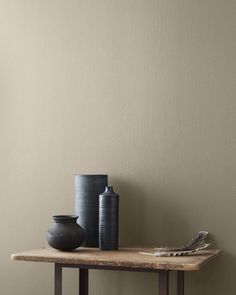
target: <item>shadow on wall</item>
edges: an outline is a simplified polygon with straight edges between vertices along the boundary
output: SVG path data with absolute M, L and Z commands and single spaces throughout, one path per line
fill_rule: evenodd
M 130 180 L 124 180 L 113 178 L 112 180 L 116 191 L 120 194 L 120 244 L 125 245 L 153 246 L 172 245 L 178 243 L 182 244 L 188 241 L 192 237 L 193 233 L 189 227 L 187 221 L 180 212 L 182 211 L 177 209 L 181 207 L 175 197 L 168 194 L 168 198 L 164 193 L 157 191 L 154 184 L 152 188 L 140 186 L 138 182 L 133 182 Z M 178 224 L 178 229 L 185 229 L 182 231 L 176 231 L 176 224 Z
M 144 212 L 146 211 L 145 204 L 146 206 L 145 197 L 145 192 L 142 187 L 137 184 L 138 183 L 133 183 L 127 180 L 114 179 L 114 186 L 117 187 L 117 191 L 119 191 L 120 197 L 120 212 L 119 219 L 120 231 L 119 229 L 120 237 L 120 245 L 140 245 L 144 244 L 145 240 L 145 231 Z
M 146 187 L 147 189 L 137 183 L 130 180 L 124 180 L 112 178 L 112 182 L 116 191 L 120 194 L 120 245 L 127 245 L 156 246 L 165 245 L 174 245 L 188 242 L 194 233 L 184 216 L 181 202 L 178 202 L 178 197 L 165 193 L 158 192 L 157 190 L 153 193 Z M 207 267 L 198 272 L 186 273 L 186 292 L 193 295 L 206 294 L 221 294 L 227 295 L 224 290 L 230 290 L 229 284 L 232 284 L 232 274 L 236 274 L 236 257 L 228 253 L 222 253 L 219 257 L 211 262 Z M 120 274 L 113 278 L 117 283 L 118 289 L 124 294 L 128 294 L 126 288 L 135 293 L 134 286 L 137 280 L 135 275 L 131 274 L 127 276 Z M 155 289 L 155 285 L 153 281 L 153 277 L 144 276 L 143 284 L 153 285 L 153 289 Z M 214 236 L 211 236 L 212 244 L 214 248 L 220 248 Z
M 222 252 L 217 259 L 210 262 L 205 268 L 203 267 L 201 271 L 197 272 L 192 272 L 186 275 L 186 294 L 190 293 L 194 295 L 201 294 L 214 294 L 231 295 L 226 290 L 231 290 L 235 288 L 235 281 L 233 278 L 236 272 L 236 256 L 228 253 Z

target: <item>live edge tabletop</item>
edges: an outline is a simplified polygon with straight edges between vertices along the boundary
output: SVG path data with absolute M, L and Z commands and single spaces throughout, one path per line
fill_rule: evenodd
M 184 273 L 187 271 L 194 271 L 198 270 L 207 262 L 218 254 L 221 250 L 205 250 L 189 256 L 169 257 L 158 257 L 140 254 L 140 252 L 154 253 L 154 250 L 150 248 L 133 248 L 120 247 L 118 251 L 101 251 L 95 248 L 80 248 L 71 252 L 61 252 L 49 247 L 15 254 L 11 256 L 12 260 L 22 261 L 45 262 L 55 263 L 54 282 L 54 295 L 62 295 L 62 268 L 79 268 L 79 295 L 89 295 L 89 269 L 133 271 L 150 272 L 158 273 L 159 284 L 158 285 L 159 295 L 169 295 L 169 271 L 177 271 L 177 284 L 176 295 L 184 295 Z
M 123 247 L 116 251 L 101 251 L 96 248 L 80 248 L 71 252 L 61 252 L 52 248 L 43 248 L 15 254 L 11 256 L 12 260 L 42 262 L 48 262 L 62 264 L 70 264 L 82 266 L 86 266 L 88 268 L 112 268 L 117 270 L 126 268 L 136 270 L 151 271 L 155 272 L 155 270 L 174 270 L 191 271 L 198 270 L 208 261 L 219 253 L 219 250 L 205 250 L 190 256 L 168 257 L 158 257 L 139 254 L 142 252 L 154 252 L 154 250 L 150 248 L 127 248 Z

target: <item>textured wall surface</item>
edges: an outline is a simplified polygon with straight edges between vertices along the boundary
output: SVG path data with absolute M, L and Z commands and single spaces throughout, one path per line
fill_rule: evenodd
M 21 294 L 30 295 L 53 294 L 53 265 L 10 262 L 10 253 L 40 247 L 46 244 L 45 233 L 53 214 L 73 212 L 73 172 L 92 173 L 108 173 L 116 191 L 120 193 L 120 240 L 122 244 L 162 245 L 167 244 L 181 244 L 188 240 L 197 230 L 204 229 L 212 233 L 215 247 L 223 248 L 223 254 L 199 273 L 186 274 L 186 294 L 198 294 L 231 295 L 235 293 L 236 253 L 235 227 L 236 223 L 236 156 L 236 85 L 235 81 L 236 23 L 236 2 L 232 0 L 76 0 L 0 0 L 0 190 L 1 253 L 0 294 L 7 295 Z M 105 295 L 156 294 L 157 279 L 156 275 L 92 271 L 90 285 L 91 295 Z M 65 294 L 75 294 L 77 287 L 77 271 L 66 269 L 64 284 Z

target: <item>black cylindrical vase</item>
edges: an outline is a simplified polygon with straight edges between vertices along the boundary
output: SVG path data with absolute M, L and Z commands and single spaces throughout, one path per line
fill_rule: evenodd
M 104 193 L 100 194 L 99 199 L 99 246 L 101 250 L 118 250 L 119 225 L 119 196 L 113 191 L 113 187 L 107 186 Z
M 104 190 L 107 185 L 108 179 L 108 175 L 86 175 L 76 174 L 74 180 L 75 196 L 74 211 L 76 215 L 80 216 L 79 224 L 84 228 L 85 234 L 85 240 L 83 245 L 87 247 L 99 247 L 99 196 Z

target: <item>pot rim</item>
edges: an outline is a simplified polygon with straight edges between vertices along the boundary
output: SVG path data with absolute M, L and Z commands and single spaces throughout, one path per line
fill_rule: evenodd
M 54 215 L 51 217 L 55 220 L 76 220 L 80 217 L 77 215 Z
M 73 174 L 76 175 L 80 176 L 84 177 L 82 176 L 86 177 L 90 176 L 95 177 L 93 176 L 98 177 L 106 177 L 109 175 L 107 174 L 86 174 L 74 172 Z

